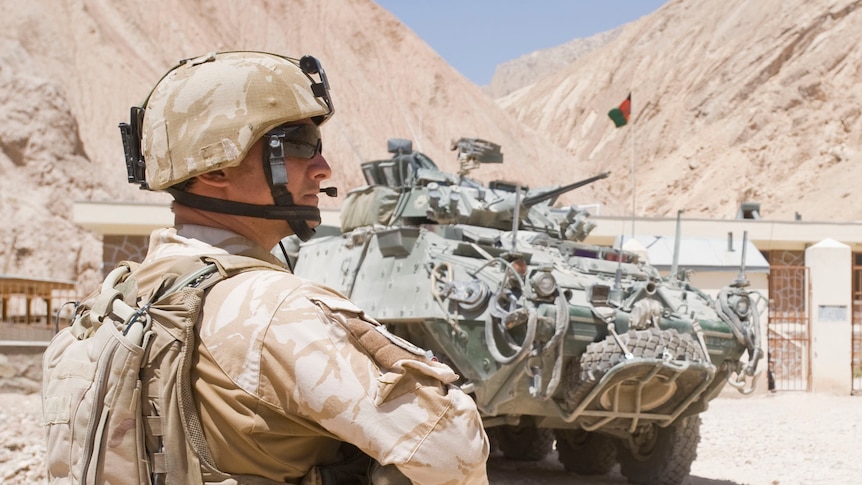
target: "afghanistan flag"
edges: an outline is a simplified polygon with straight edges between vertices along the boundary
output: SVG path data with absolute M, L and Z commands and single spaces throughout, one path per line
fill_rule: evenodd
M 614 108 L 608 112 L 608 115 L 612 120 L 617 128 L 624 126 L 628 123 L 630 117 L 631 107 L 631 93 L 629 93 L 626 99 L 616 108 Z

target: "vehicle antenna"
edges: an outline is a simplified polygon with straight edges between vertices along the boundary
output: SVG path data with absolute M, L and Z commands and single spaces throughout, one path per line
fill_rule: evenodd
M 618 266 L 615 273 L 614 287 L 612 288 L 616 291 L 621 290 L 621 274 L 622 272 L 621 267 L 623 256 L 623 245 L 624 235 L 621 235 L 619 245 L 617 257 L 618 261 Z
M 512 248 L 511 250 L 514 254 L 517 250 L 517 234 L 519 223 L 519 218 L 521 199 L 521 184 L 516 184 L 515 198 L 513 219 L 512 236 Z
M 684 211 L 679 209 L 677 215 L 676 227 L 676 231 L 675 235 L 674 246 L 673 259 L 671 269 L 671 278 L 679 281 L 678 272 L 678 268 L 679 254 L 681 243 L 681 215 Z
M 747 241 L 748 240 L 747 231 L 743 231 L 743 237 L 741 258 L 740 265 L 740 271 L 736 279 L 733 284 L 733 286 L 741 288 L 746 287 L 750 284 L 749 283 L 746 277 L 745 270 L 746 259 Z

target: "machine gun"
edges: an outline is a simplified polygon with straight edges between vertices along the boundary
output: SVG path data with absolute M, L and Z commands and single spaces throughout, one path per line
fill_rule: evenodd
M 555 189 L 551 189 L 546 192 L 534 195 L 524 198 L 521 204 L 523 207 L 528 208 L 545 201 L 554 199 L 563 194 L 589 184 L 608 177 L 612 173 L 608 171 L 571 184 L 566 185 Z

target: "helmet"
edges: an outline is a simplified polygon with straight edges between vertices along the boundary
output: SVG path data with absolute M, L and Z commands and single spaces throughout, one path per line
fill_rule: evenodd
M 334 112 L 326 76 L 317 59 L 310 56 L 296 59 L 265 52 L 233 51 L 216 53 L 183 60 L 162 77 L 140 107 L 131 107 L 131 123 L 119 123 L 125 150 L 129 182 L 140 184 L 142 189 L 167 190 L 182 204 L 217 212 L 287 220 L 303 240 L 313 234 L 304 221 L 321 219 L 316 207 L 295 205 L 284 185 L 286 181 L 282 158 L 278 160 L 276 154 L 282 152 L 277 128 L 288 122 L 310 119 L 317 125 L 324 123 Z M 264 163 L 276 206 L 256 206 L 198 196 L 177 189 L 178 184 L 204 173 L 239 165 L 255 142 L 268 134 L 273 135 L 274 151 L 268 143 Z
M 297 60 L 262 52 L 226 52 L 214 53 L 184 61 L 165 75 L 154 88 L 145 104 L 141 130 L 142 155 L 146 163 L 146 182 L 151 190 L 160 190 L 206 172 L 238 165 L 255 142 L 271 129 L 287 122 L 311 118 L 321 125 L 332 113 L 331 102 L 316 97 L 312 89 L 313 79 L 302 70 Z

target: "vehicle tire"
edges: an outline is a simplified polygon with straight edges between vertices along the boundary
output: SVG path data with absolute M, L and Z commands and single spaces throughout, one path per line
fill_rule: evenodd
M 701 420 L 699 414 L 681 418 L 665 429 L 653 425 L 634 437 L 634 450 L 621 441 L 617 451 L 620 464 L 620 471 L 632 484 L 678 485 L 689 475 L 691 466 L 697 455 L 697 446 L 700 440 L 699 432 Z
M 616 439 L 609 435 L 595 432 L 590 432 L 580 429 L 558 429 L 554 431 L 556 438 L 558 457 L 560 462 L 568 472 L 584 475 L 603 475 L 608 473 L 616 463 Z
M 515 426 L 505 425 L 496 428 L 496 442 L 504 457 L 511 460 L 524 461 L 540 461 L 552 450 L 554 438 L 553 431 L 546 428 L 539 428 L 528 424 Z
M 604 341 L 590 343 L 577 365 L 572 367 L 573 371 L 566 394 L 566 399 L 569 405 L 574 408 L 583 400 L 608 371 L 626 358 L 613 336 L 608 335 Z M 654 327 L 646 330 L 632 330 L 620 335 L 620 339 L 635 357 L 655 358 L 667 353 L 675 359 L 693 362 L 702 360 L 702 353 L 697 342 L 689 334 L 681 334 L 674 330 L 662 330 Z

